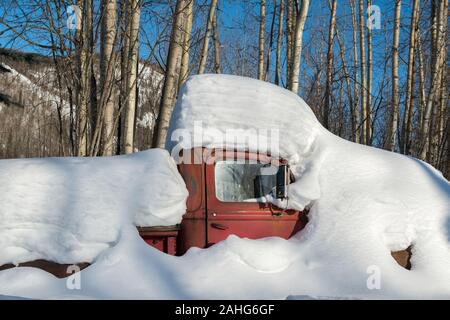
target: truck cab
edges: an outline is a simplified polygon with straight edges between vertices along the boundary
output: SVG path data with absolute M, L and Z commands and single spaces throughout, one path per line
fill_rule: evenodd
M 287 185 L 293 181 L 293 176 L 290 172 L 288 164 L 284 159 L 274 158 L 267 154 L 202 148 L 194 148 L 189 150 L 183 150 L 180 154 L 182 161 L 179 161 L 178 169 L 185 182 L 189 194 L 186 205 L 187 209 L 179 225 L 159 227 L 142 227 L 138 228 L 140 234 L 146 243 L 166 253 L 173 255 L 183 255 L 190 247 L 206 248 L 226 239 L 230 235 L 254 239 L 276 236 L 288 239 L 304 227 L 307 222 L 307 211 L 286 210 L 275 206 L 267 199 L 270 197 L 287 201 Z

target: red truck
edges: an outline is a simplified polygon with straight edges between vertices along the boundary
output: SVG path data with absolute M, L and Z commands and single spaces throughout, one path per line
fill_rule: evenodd
M 287 196 L 287 185 L 293 181 L 294 177 L 290 172 L 288 163 L 284 160 L 265 154 L 214 149 L 196 148 L 188 150 L 182 150 L 181 157 L 185 160 L 178 163 L 178 170 L 185 182 L 189 194 L 186 205 L 187 209 L 180 224 L 172 226 L 166 226 L 138 227 L 138 231 L 146 243 L 168 254 L 182 256 L 190 247 L 206 248 L 225 239 L 230 235 L 255 239 L 272 236 L 276 236 L 288 239 L 304 227 L 307 222 L 307 210 L 302 212 L 278 208 L 266 200 L 268 194 L 274 198 L 288 201 Z M 68 264 L 60 264 L 43 260 L 37 260 L 19 264 L 19 266 L 26 266 L 40 268 L 60 278 L 67 277 Z M 12 263 L 0 267 L 3 270 L 15 267 Z M 82 269 L 90 265 L 81 261 L 77 265 Z
M 190 150 L 184 150 L 184 159 L 190 159 L 178 165 L 178 169 L 186 184 L 189 194 L 187 201 L 187 210 L 180 225 L 165 227 L 138 227 L 141 236 L 148 244 L 166 253 L 173 255 L 182 255 L 191 247 L 206 248 L 225 239 L 230 235 L 255 239 L 272 236 L 277 236 L 287 239 L 303 228 L 307 222 L 307 211 L 286 210 L 279 208 L 264 200 L 266 195 L 271 194 L 274 198 L 286 199 L 287 186 L 294 178 L 290 173 L 288 163 L 282 159 L 272 159 L 270 155 L 214 149 L 195 148 Z M 265 173 L 261 175 L 262 170 L 271 168 Z

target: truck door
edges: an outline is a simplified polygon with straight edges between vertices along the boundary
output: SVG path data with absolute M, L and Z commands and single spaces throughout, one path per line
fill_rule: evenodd
M 243 152 L 221 152 L 215 151 L 206 161 L 207 226 L 207 244 L 211 245 L 223 240 L 232 234 L 245 238 L 255 239 L 272 236 L 277 236 L 287 239 L 303 228 L 306 223 L 303 213 L 295 211 L 284 211 L 268 203 L 264 195 L 270 193 L 276 184 L 276 169 L 267 156 Z

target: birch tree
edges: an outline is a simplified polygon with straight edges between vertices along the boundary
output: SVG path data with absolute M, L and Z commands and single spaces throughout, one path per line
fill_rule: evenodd
M 115 69 L 115 60 L 113 56 L 114 45 L 116 34 L 116 26 L 115 22 L 116 18 L 116 0 L 102 0 L 101 5 L 101 43 L 100 76 L 100 86 L 102 90 L 102 108 L 104 108 L 104 133 L 103 154 L 109 156 L 113 154 L 114 117 L 114 102 L 112 94 Z
M 440 83 L 439 91 L 440 93 L 438 101 L 438 118 L 437 125 L 436 140 L 435 161 L 433 164 L 437 166 L 440 166 L 443 151 L 445 144 L 444 135 L 446 118 L 449 109 L 447 104 L 448 100 L 447 84 L 448 70 L 447 72 L 446 58 L 448 53 L 445 39 L 447 39 L 448 9 L 448 1 L 444 1 L 441 4 L 441 17 L 440 15 L 441 22 L 439 26 L 440 34 L 441 38 L 440 42 L 442 52 L 440 53 L 441 57 L 441 72 L 439 81 Z M 447 118 L 447 123 L 450 121 Z
M 269 44 L 267 47 L 266 64 L 265 62 L 264 80 L 269 82 L 270 78 L 270 72 L 272 53 L 273 41 L 274 39 L 275 25 L 277 13 L 277 9 L 276 0 L 274 0 L 274 4 L 271 23 L 270 31 L 269 36 Z
M 360 85 L 361 93 L 360 91 L 361 99 L 361 121 L 360 119 L 361 127 L 361 144 L 367 144 L 367 80 L 366 65 L 365 42 L 365 34 L 364 11 L 364 0 L 359 0 L 359 18 L 360 52 L 360 69 L 361 87 Z
M 408 55 L 408 63 L 405 104 L 402 131 L 402 141 L 401 149 L 402 153 L 409 154 L 410 152 L 410 139 L 412 127 L 412 114 L 413 108 L 412 103 L 413 88 L 414 70 L 415 52 L 416 36 L 415 36 L 417 28 L 420 3 L 420 0 L 414 0 L 410 24 L 409 52 Z
M 153 147 L 163 148 L 165 147 L 167 132 L 176 96 L 177 82 L 179 78 L 179 69 L 181 62 L 179 63 L 181 59 L 183 49 L 181 44 L 183 35 L 183 20 L 184 11 L 187 7 L 187 0 L 177 0 L 173 20 L 172 31 L 167 61 L 166 74 L 163 87 L 160 107 L 153 138 Z
M 81 11 L 81 20 L 80 24 L 81 28 L 76 31 L 75 39 L 78 73 L 77 96 L 77 120 L 78 124 L 77 131 L 78 135 L 77 144 L 78 145 L 77 152 L 78 156 L 86 156 L 88 152 L 87 139 L 88 114 L 89 80 L 89 72 L 87 46 L 87 33 L 89 32 L 87 29 L 86 17 L 87 8 L 89 5 L 89 1 L 78 0 L 77 4 Z
M 207 20 L 204 37 L 203 42 L 203 47 L 202 47 L 200 60 L 198 74 L 202 74 L 205 72 L 208 55 L 209 44 L 211 33 L 212 25 L 215 13 L 216 6 L 217 4 L 217 0 L 211 0 L 209 11 L 209 14 Z
M 303 33 L 305 24 L 307 17 L 309 6 L 309 0 L 302 0 L 300 10 L 296 20 L 295 31 L 294 50 L 292 60 L 293 65 L 292 68 L 289 83 L 289 89 L 297 94 L 299 85 L 299 75 L 301 62 L 301 58 L 303 43 Z
M 294 0 L 286 0 L 286 32 L 285 30 L 286 38 L 286 74 L 287 86 L 289 89 L 291 77 L 291 72 L 293 65 L 292 60 L 293 50 L 293 38 L 292 40 L 293 32 L 293 12 L 292 1 Z
M 280 0 L 278 22 L 277 44 L 276 53 L 275 76 L 275 84 L 278 85 L 280 84 L 280 80 L 281 74 L 280 75 L 281 57 L 282 38 L 283 36 L 283 16 L 284 0 Z
M 191 39 L 193 19 L 193 10 L 194 0 L 189 0 L 185 11 L 184 22 L 183 42 L 182 51 L 182 55 L 180 71 L 179 88 L 184 83 L 189 75 L 190 48 L 191 44 Z
M 333 47 L 335 32 L 336 19 L 336 15 L 337 1 L 333 0 L 331 6 L 330 11 L 331 9 L 328 37 L 327 62 L 326 88 L 325 89 L 325 102 L 323 116 L 323 120 L 324 126 L 328 129 L 330 125 L 329 122 L 329 117 L 331 101 L 333 76 Z
M 395 151 L 397 130 L 399 111 L 399 95 L 398 62 L 398 52 L 400 32 L 400 24 L 401 4 L 401 0 L 396 0 L 395 5 L 394 32 L 393 38 L 392 55 L 392 103 L 391 101 L 392 109 L 391 122 L 389 134 L 388 147 L 390 151 Z
M 368 56 L 367 63 L 367 94 L 366 115 L 367 119 L 366 124 L 366 144 L 371 146 L 372 140 L 372 33 L 371 10 L 372 2 L 371 0 L 367 0 L 367 16 L 368 16 L 367 35 Z
M 350 0 L 350 4 L 352 20 L 353 52 L 353 62 L 354 66 L 353 71 L 354 69 L 353 75 L 354 83 L 353 87 L 354 91 L 353 96 L 354 98 L 352 107 L 353 111 L 352 128 L 354 133 L 353 142 L 360 142 L 360 131 L 359 120 L 358 97 L 359 87 L 358 80 L 358 74 L 359 62 L 358 57 L 357 34 L 357 28 L 356 9 L 356 5 L 355 0 Z
M 129 0 L 129 10 L 128 15 L 130 20 L 130 32 L 128 60 L 128 78 L 126 82 L 127 86 L 127 94 L 124 124 L 124 146 L 123 148 L 126 155 L 134 152 L 134 141 L 135 119 L 137 96 L 137 84 L 138 62 L 139 39 L 140 21 L 140 0 Z
M 421 38 L 420 29 L 418 29 L 417 32 L 416 41 L 417 53 L 418 57 L 419 81 L 419 109 L 418 128 L 418 132 L 422 132 L 423 128 L 424 116 L 426 102 L 425 79 L 425 71 L 424 60 L 422 52 Z
M 351 119 L 350 119 L 352 126 L 352 140 L 355 141 L 355 125 L 353 111 L 353 102 L 354 98 L 352 96 L 350 80 L 350 74 L 348 70 L 347 62 L 346 62 L 344 45 L 339 35 L 339 31 L 337 27 L 336 28 L 336 37 L 339 47 L 340 51 L 339 49 L 340 57 L 342 62 L 342 66 L 344 74 L 346 85 L 347 90 L 347 95 L 349 103 L 351 114 Z
M 218 30 L 217 21 L 217 10 L 216 13 L 213 18 L 213 33 L 214 53 L 214 70 L 216 74 L 220 74 L 221 72 L 220 57 L 220 43 Z
M 260 14 L 259 35 L 259 40 L 258 45 L 259 43 L 258 52 L 258 69 L 257 78 L 260 80 L 264 80 L 264 57 L 265 35 L 265 0 L 260 0 Z
M 431 85 L 427 99 L 421 135 L 422 144 L 419 158 L 426 161 L 429 150 L 430 138 L 430 120 L 434 102 L 440 83 L 440 71 L 445 59 L 444 53 L 445 51 L 445 33 L 444 29 L 446 24 L 447 14 L 446 5 L 446 1 L 440 1 L 439 8 L 435 24 L 436 33 L 433 39 L 436 43 L 433 46 L 436 51 L 433 63 L 431 77 Z

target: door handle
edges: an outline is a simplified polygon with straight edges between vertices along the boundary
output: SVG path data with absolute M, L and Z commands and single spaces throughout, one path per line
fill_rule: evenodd
M 222 224 L 216 223 L 211 223 L 211 227 L 221 230 L 227 230 L 229 227 Z

